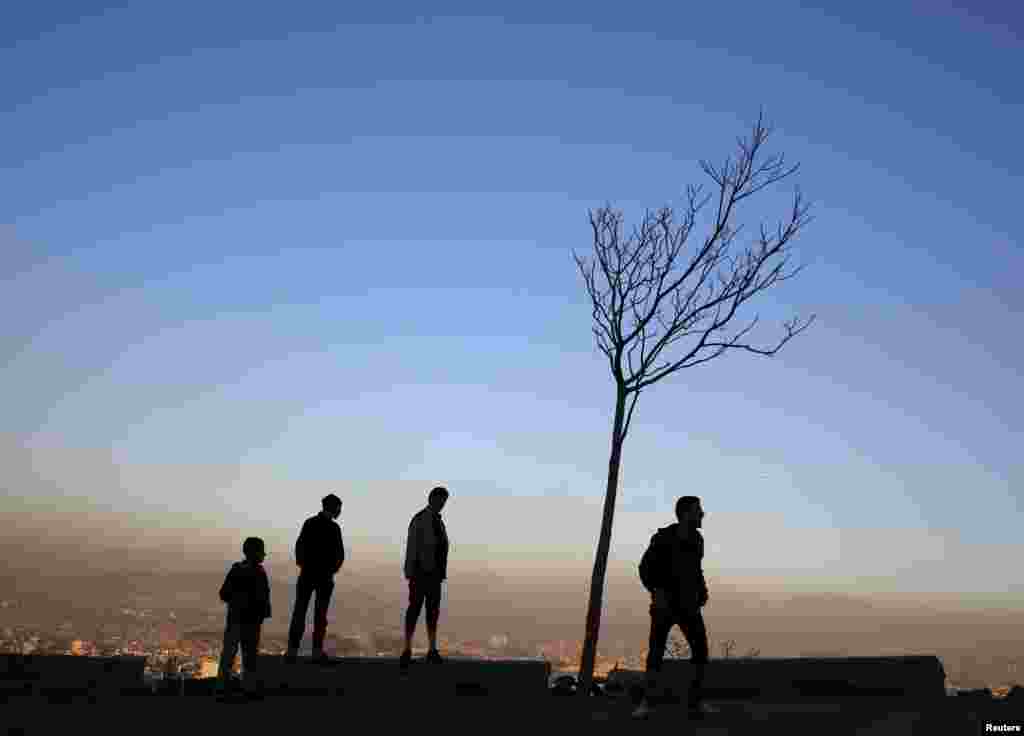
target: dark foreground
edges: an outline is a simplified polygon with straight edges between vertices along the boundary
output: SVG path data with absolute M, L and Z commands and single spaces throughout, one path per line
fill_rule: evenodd
M 273 695 L 259 701 L 218 702 L 212 697 L 172 697 L 146 696 L 98 699 L 64 698 L 57 702 L 45 697 L 11 697 L 2 707 L 2 718 L 7 734 L 64 734 L 82 730 L 110 733 L 136 733 L 155 730 L 211 730 L 248 734 L 271 733 L 279 734 L 324 727 L 352 732 L 372 729 L 380 733 L 436 732 L 449 734 L 514 733 L 534 735 L 556 733 L 771 734 L 808 734 L 892 736 L 912 734 L 972 735 L 1007 731 L 986 731 L 986 725 L 1022 725 L 1024 710 L 1019 703 L 975 701 L 951 697 L 919 704 L 904 698 L 876 698 L 786 703 L 758 701 L 718 701 L 721 712 L 690 721 L 683 706 L 669 703 L 658 708 L 647 721 L 633 721 L 629 698 L 590 698 L 556 697 L 521 700 L 476 696 L 429 698 L 398 690 L 376 698 L 335 696 Z
M 236 696 L 223 703 L 214 699 L 212 680 L 188 681 L 158 694 L 142 686 L 143 659 L 2 656 L 0 660 L 0 725 L 6 734 L 128 733 L 213 731 L 242 736 L 264 733 L 297 736 L 328 728 L 343 732 L 477 734 L 540 736 L 551 733 L 741 734 L 829 734 L 862 736 L 1024 734 L 1024 704 L 1021 697 L 1001 701 L 985 697 L 945 697 L 942 667 L 934 657 L 726 661 L 709 664 L 706 683 L 709 702 L 720 711 L 690 720 L 683 704 L 689 663 L 676 661 L 666 665 L 660 704 L 646 722 L 631 719 L 637 672 L 614 672 L 602 697 L 555 696 L 549 688 L 550 666 L 539 661 L 483 661 L 454 658 L 439 666 L 417 665 L 401 676 L 395 659 L 338 659 L 326 665 L 263 660 L 264 698 L 255 701 Z

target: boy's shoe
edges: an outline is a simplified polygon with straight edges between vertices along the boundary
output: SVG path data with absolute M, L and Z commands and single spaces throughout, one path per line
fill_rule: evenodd
M 426 657 L 426 662 L 430 664 L 443 664 L 444 661 L 437 649 L 431 649 L 428 653 Z
M 646 719 L 651 714 L 652 710 L 646 697 L 644 697 L 632 713 L 632 717 L 636 719 Z
M 407 672 L 412 662 L 411 650 L 406 650 L 402 652 L 399 661 L 399 667 L 401 672 Z
M 297 650 L 289 648 L 284 655 L 283 659 L 285 663 L 291 664 L 297 662 Z
M 310 663 L 320 665 L 324 665 L 329 664 L 331 660 L 329 656 L 322 651 L 318 652 L 314 652 L 311 657 Z

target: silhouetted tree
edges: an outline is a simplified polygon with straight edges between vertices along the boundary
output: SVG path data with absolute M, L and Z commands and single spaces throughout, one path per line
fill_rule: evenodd
M 756 295 L 796 275 L 802 268 L 787 270 L 791 239 L 809 222 L 808 209 L 797 188 L 788 216 L 772 231 L 764 223 L 751 243 L 735 254 L 732 248 L 743 227 L 733 225 L 740 202 L 797 172 L 799 165 L 787 166 L 782 155 L 764 156 L 762 150 L 770 131 L 760 114 L 749 138 L 738 140 L 738 151 L 719 168 L 704 160 L 700 168 L 716 184 L 717 208 L 709 236 L 684 259 L 684 248 L 700 213 L 712 198 L 712 192 L 704 196 L 700 185 L 687 187 L 687 201 L 680 216 L 671 206 L 647 212 L 630 237 L 623 238 L 623 214 L 609 205 L 589 212 L 595 250 L 592 259 L 573 254 L 592 302 L 593 330 L 599 349 L 607 357 L 615 385 L 615 404 L 603 515 L 591 581 L 580 672 L 581 694 L 590 691 L 601 617 L 603 594 L 623 445 L 641 391 L 679 370 L 705 363 L 734 348 L 770 357 L 815 319 L 785 321 L 782 338 L 761 348 L 746 341 L 758 318 L 729 334 L 725 333 L 742 306 Z M 687 347 L 670 357 L 662 353 L 688 339 Z

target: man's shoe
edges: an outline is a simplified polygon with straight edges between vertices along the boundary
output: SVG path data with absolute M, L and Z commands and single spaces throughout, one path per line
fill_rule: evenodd
M 314 652 L 311 657 L 310 663 L 320 665 L 325 665 L 330 664 L 331 660 L 329 656 L 322 651 L 318 652 Z
M 426 662 L 430 664 L 443 664 L 444 661 L 437 649 L 431 649 L 428 653 L 426 657 Z
M 399 659 L 399 667 L 401 672 L 407 672 L 412 662 L 411 650 L 404 650 Z
M 646 697 L 644 697 L 633 711 L 632 716 L 635 719 L 644 719 L 648 718 L 652 711 L 652 710 Z
M 283 659 L 285 663 L 291 664 L 297 662 L 297 649 L 289 647 L 284 655 Z

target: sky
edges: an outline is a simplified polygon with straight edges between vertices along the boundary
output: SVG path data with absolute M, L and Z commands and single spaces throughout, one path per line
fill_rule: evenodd
M 863 591 L 1024 592 L 1015 565 L 1024 521 L 1020 325 L 1021 226 L 1016 214 L 1024 155 L 1014 143 L 1024 122 L 1024 96 L 1012 70 L 1024 66 L 1024 15 L 1001 4 L 897 1 L 880 6 L 716 3 L 684 8 L 645 2 L 580 8 L 523 2 L 499 15 L 474 4 L 439 4 L 430 16 L 411 4 L 265 3 L 35 3 L 4 9 L 0 26 L 0 309 L 0 380 L 7 389 L 0 419 L 0 508 L 14 525 L 63 508 L 65 521 L 116 512 L 139 520 L 135 544 L 175 529 L 272 538 L 281 559 L 300 524 L 331 490 L 344 498 L 343 527 L 354 559 L 400 560 L 405 525 L 435 483 L 448 486 L 453 558 L 519 572 L 590 566 L 600 523 L 614 395 L 607 364 L 592 340 L 590 306 L 571 252 L 590 253 L 589 209 L 611 203 L 633 224 L 645 208 L 679 203 L 687 184 L 706 183 L 698 160 L 723 161 L 763 108 L 774 129 L 767 147 L 802 165 L 798 174 L 739 213 L 748 228 L 782 217 L 796 183 L 813 204 L 813 220 L 793 244 L 804 273 L 746 305 L 771 327 L 792 315 L 818 315 L 815 324 L 771 359 L 736 352 L 666 379 L 642 394 L 625 448 L 612 557 L 634 565 L 654 530 L 671 522 L 675 498 L 694 493 L 704 499 L 708 571 L 724 579 Z

